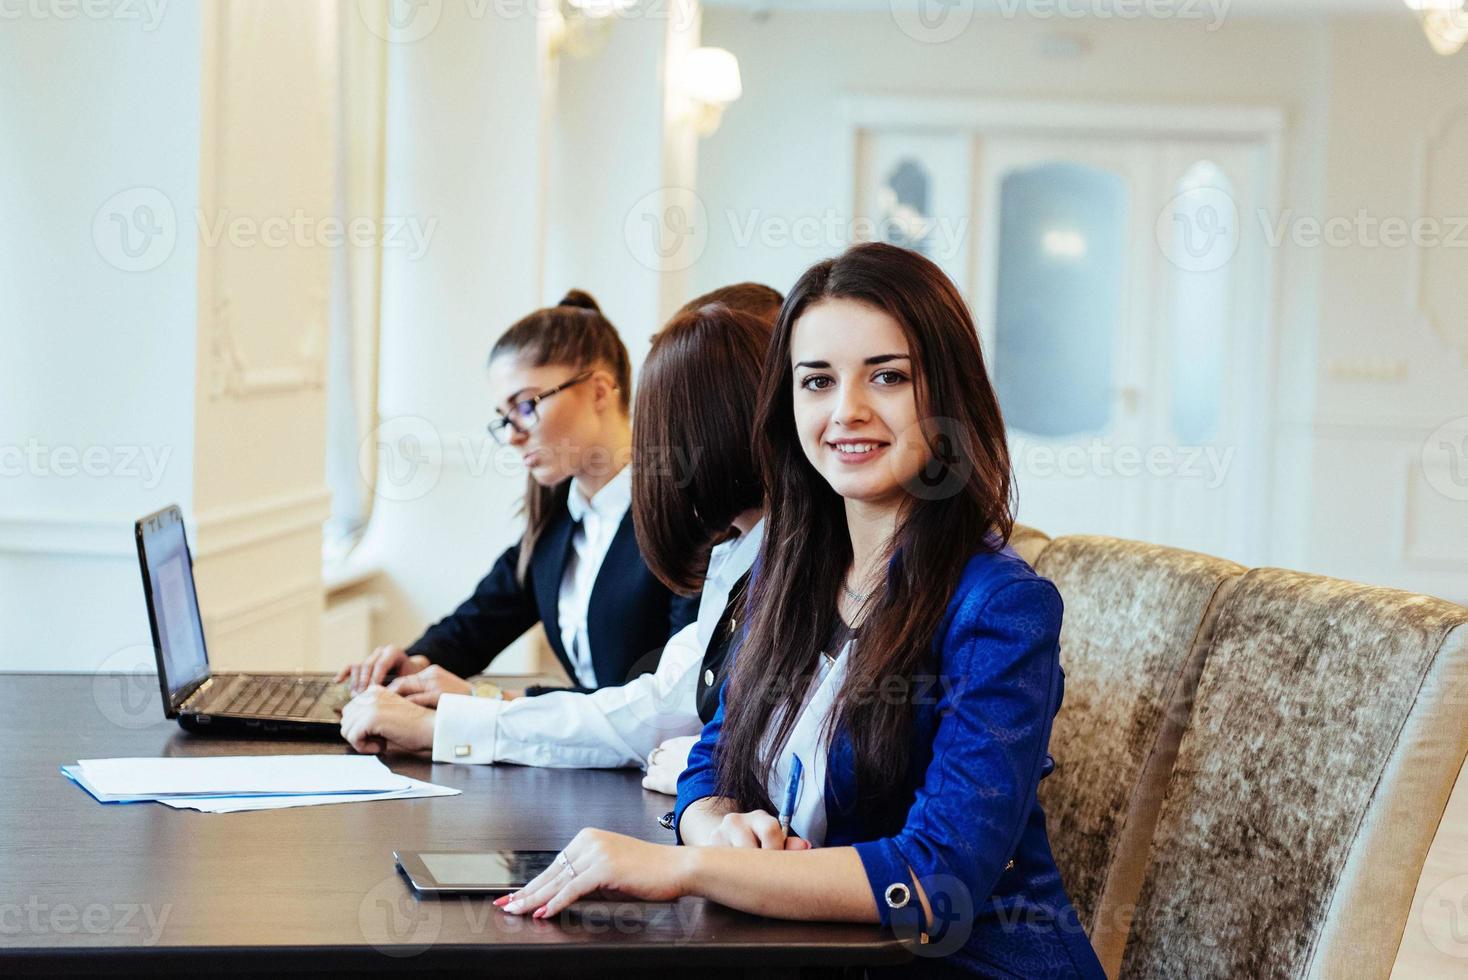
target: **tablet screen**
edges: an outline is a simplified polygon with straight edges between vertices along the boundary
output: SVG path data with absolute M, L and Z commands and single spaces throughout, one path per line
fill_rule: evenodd
M 457 887 L 517 887 L 525 885 L 548 867 L 558 852 L 550 851 L 496 851 L 475 853 L 433 852 L 418 852 L 418 858 L 440 886 Z

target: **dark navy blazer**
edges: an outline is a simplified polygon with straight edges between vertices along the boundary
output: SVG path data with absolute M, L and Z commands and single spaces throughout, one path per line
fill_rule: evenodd
M 1036 788 L 1053 766 L 1047 752 L 1052 722 L 1064 694 L 1058 647 L 1063 605 L 1056 587 L 1007 548 L 977 555 L 967 565 L 935 639 L 936 677 L 912 687 L 915 709 L 908 778 L 896 808 L 857 805 L 855 766 L 849 737 L 838 730 L 830 750 L 824 790 L 828 825 L 824 846 L 853 846 L 861 859 L 883 924 L 908 937 L 927 931 L 929 942 L 914 946 L 915 968 L 996 977 L 1104 979 L 1103 971 L 1065 891 L 1050 848 Z M 677 822 L 690 803 L 718 792 L 712 756 L 724 715 L 723 702 L 692 750 L 678 785 Z M 933 921 L 924 927 L 912 879 L 920 881 L 933 909 Z
M 547 641 L 570 678 L 577 677 L 562 642 L 558 616 L 560 588 L 571 553 L 575 525 L 563 500 L 537 541 L 523 585 L 515 576 L 520 553 L 519 543 L 505 551 L 469 597 L 452 614 L 431 626 L 406 652 L 422 656 L 464 678 L 484 670 L 501 651 L 539 621 L 545 624 Z M 630 509 L 618 528 L 593 584 L 587 615 L 591 659 L 599 686 L 615 686 L 656 668 L 667 639 L 696 618 L 698 598 L 679 597 L 655 578 L 638 551 Z M 549 689 L 532 687 L 528 693 L 537 694 Z

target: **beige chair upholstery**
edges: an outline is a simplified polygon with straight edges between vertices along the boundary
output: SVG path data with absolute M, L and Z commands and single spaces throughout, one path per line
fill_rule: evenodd
M 1104 966 L 1114 977 L 1130 924 L 1129 913 L 1139 891 L 1151 834 L 1198 674 L 1209 609 L 1221 587 L 1246 571 L 1241 565 L 1200 554 L 1106 537 L 1070 536 L 1055 539 L 1040 556 L 1037 572 L 1056 583 L 1065 604 L 1060 656 L 1065 673 L 1064 699 L 1049 742 L 1057 769 L 1041 783 L 1039 794 L 1055 856 L 1068 892 Z
M 1254 569 L 1221 597 L 1188 728 L 1183 734 L 1151 846 L 1144 884 L 1120 970 L 1124 978 L 1386 978 L 1391 969 L 1424 860 L 1468 746 L 1468 609 L 1441 600 L 1275 569 Z M 1065 539 L 1047 549 L 1047 562 Z
M 1025 525 L 1015 524 L 1012 529 L 1009 544 L 1021 558 L 1033 568 L 1037 563 L 1040 554 L 1047 547 L 1051 540 L 1049 536 L 1043 532 Z

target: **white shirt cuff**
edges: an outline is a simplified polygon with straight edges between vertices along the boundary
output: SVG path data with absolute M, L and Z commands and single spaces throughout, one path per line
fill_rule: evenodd
M 474 764 L 488 764 L 496 761 L 495 755 L 499 713 L 505 702 L 499 699 L 482 698 L 458 694 L 445 694 L 440 697 L 436 711 L 432 757 L 434 762 Z

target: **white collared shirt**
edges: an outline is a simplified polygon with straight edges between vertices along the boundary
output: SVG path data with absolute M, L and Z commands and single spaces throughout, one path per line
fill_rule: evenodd
M 770 770 L 766 788 L 772 803 L 778 808 L 783 807 L 788 789 L 792 755 L 798 755 L 802 763 L 801 780 L 791 821 L 792 832 L 816 847 L 824 845 L 827 828 L 824 791 L 828 766 L 829 727 L 849 665 L 849 657 L 854 641 L 848 638 L 833 659 L 823 654 L 796 722 Z M 773 729 L 762 742 L 761 757 L 767 753 Z
M 575 680 L 581 687 L 594 688 L 598 686 L 591 654 L 587 617 L 591 594 L 600 568 L 629 508 L 631 500 L 631 466 L 624 466 L 622 470 L 588 500 L 576 479 L 572 481 L 567 503 L 571 518 L 578 523 L 572 535 L 571 550 L 559 591 L 558 620 L 563 647 L 574 670 Z
M 733 588 L 754 563 L 765 529 L 761 520 L 749 533 L 713 548 L 696 619 L 668 640 L 655 671 L 641 675 L 621 686 L 605 687 L 588 694 L 565 691 L 504 701 L 449 694 L 441 696 L 436 713 L 433 752 L 434 762 L 484 763 L 503 762 L 550 767 L 583 768 L 614 768 L 646 765 L 649 753 L 667 738 L 697 734 L 703 727 L 697 708 L 697 688 L 704 655 L 726 607 Z

